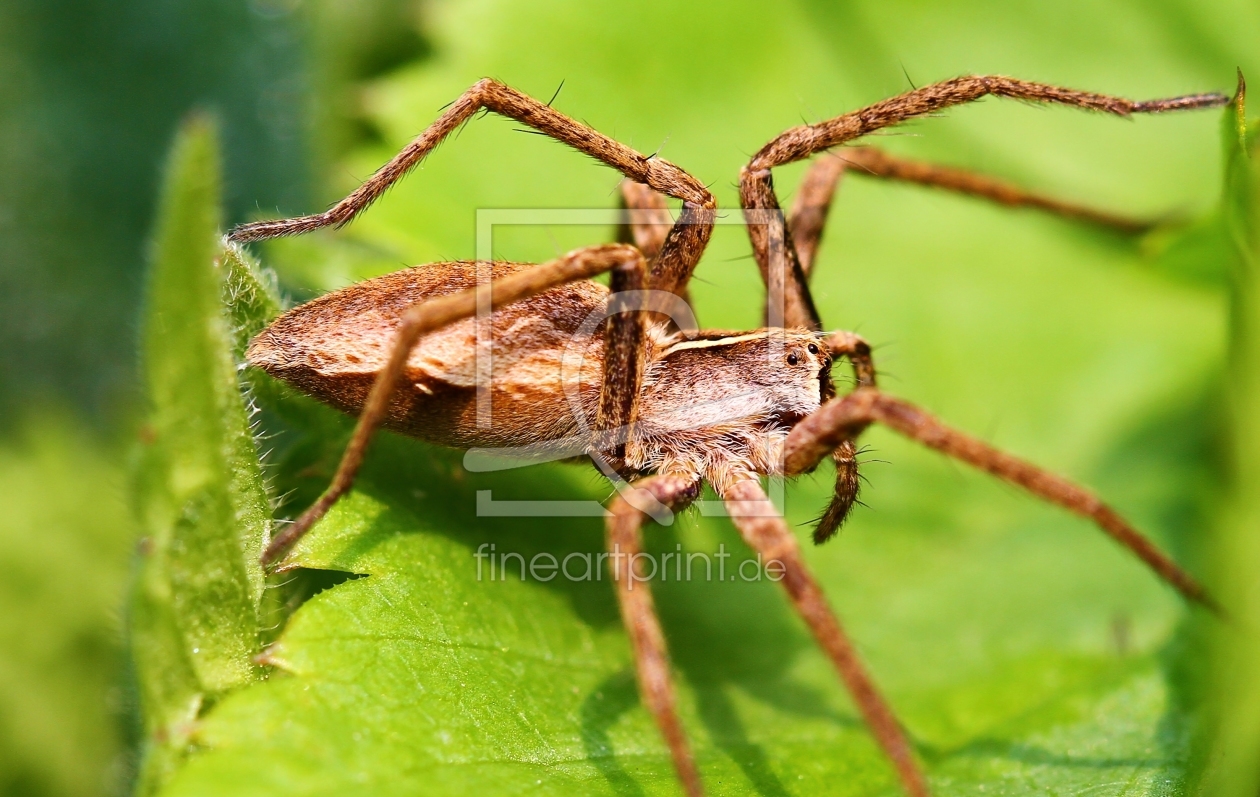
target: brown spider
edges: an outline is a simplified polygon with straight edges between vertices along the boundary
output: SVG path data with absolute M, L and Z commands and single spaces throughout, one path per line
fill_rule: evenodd
M 1140 102 L 996 76 L 957 78 L 914 90 L 824 122 L 792 128 L 761 148 L 741 172 L 740 195 L 757 263 L 767 288 L 766 329 L 744 332 L 686 332 L 670 304 L 680 302 L 713 229 L 716 203 L 704 185 L 675 165 L 637 152 L 494 80 L 481 80 L 452 104 L 433 124 L 353 193 L 320 215 L 240 225 L 228 239 L 242 243 L 346 224 L 479 110 L 496 111 L 618 169 L 634 243 L 586 247 L 543 265 L 475 262 L 442 263 L 405 270 L 339 290 L 289 311 L 251 342 L 249 362 L 360 419 L 331 484 L 312 507 L 272 540 L 262 559 L 270 565 L 350 488 L 374 430 L 382 424 L 428 441 L 462 448 L 528 446 L 577 439 L 579 448 L 621 487 L 608 508 L 607 539 L 621 612 L 634 648 L 640 691 L 670 750 L 678 776 L 688 795 L 702 794 L 702 783 L 675 709 L 666 646 L 647 586 L 629 577 L 629 555 L 639 552 L 644 520 L 681 510 L 697 498 L 704 479 L 714 486 L 747 544 L 767 561 L 781 564 L 782 585 L 839 674 L 910 795 L 927 795 L 929 789 L 901 727 L 872 681 L 803 559 L 797 541 L 768 500 L 758 477 L 802 475 L 830 454 L 838 470 L 834 496 L 813 537 L 821 543 L 843 522 L 858 493 L 855 441 L 868 425 L 877 422 L 1091 520 L 1188 599 L 1219 612 L 1217 605 L 1198 583 L 1089 491 L 944 425 L 926 412 L 879 391 L 868 344 L 851 332 L 824 334 L 807 282 L 833 193 L 846 166 L 861 174 L 917 182 L 1135 231 L 1144 224 L 1037 196 L 986 177 L 900 159 L 865 146 L 814 164 L 785 220 L 771 181 L 771 169 L 841 146 L 884 128 L 990 95 L 1126 115 L 1221 106 L 1229 98 L 1215 93 Z M 492 309 L 493 361 L 485 391 L 502 409 L 487 424 L 478 419 L 478 380 L 468 380 L 478 307 Z M 829 373 L 833 357 L 847 357 L 855 371 L 857 388 L 837 399 Z M 672 224 L 662 194 L 683 202 Z M 588 278 L 610 270 L 607 290 Z M 566 358 L 576 351 L 581 363 L 573 369 Z

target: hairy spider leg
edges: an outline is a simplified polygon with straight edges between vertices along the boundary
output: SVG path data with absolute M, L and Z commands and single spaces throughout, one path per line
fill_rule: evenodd
M 834 666 L 876 740 L 891 760 L 906 791 L 912 797 L 927 797 L 929 790 L 924 776 L 915 761 L 911 747 L 893 712 L 861 661 L 853 645 L 804 561 L 798 544 L 783 518 L 770 502 L 755 475 L 750 473 L 726 489 L 722 495 L 729 514 L 744 540 L 760 556 L 763 563 L 777 562 L 781 565 L 783 576 L 781 582 L 794 607 Z
M 688 797 L 701 797 L 703 786 L 687 738 L 677 714 L 666 643 L 654 607 L 648 581 L 631 569 L 641 565 L 642 527 L 648 516 L 631 504 L 628 495 L 617 495 L 609 505 L 609 515 L 606 521 L 606 538 L 620 611 L 631 641 L 636 667 L 636 675 L 641 697 L 664 737 L 680 781 Z M 684 475 L 660 474 L 643 479 L 632 484 L 632 490 L 641 491 L 677 513 L 690 504 L 700 495 L 700 479 Z
M 663 247 L 668 233 L 674 222 L 668 210 L 665 196 L 643 184 L 627 179 L 620 183 L 621 204 L 627 212 L 625 222 L 618 230 L 618 242 L 635 244 L 643 253 L 649 265 L 655 261 Z
M 626 243 L 633 243 L 643 252 L 651 270 L 663 250 L 666 239 L 675 224 L 667 206 L 665 196 L 641 183 L 626 179 L 620 183 L 621 204 L 625 219 L 618 227 L 616 241 Z M 690 307 L 691 299 L 688 287 L 684 285 L 674 292 Z
M 1003 180 L 967 170 L 900 157 L 871 146 L 856 146 L 825 154 L 811 164 L 799 185 L 788 215 L 788 226 L 804 276 L 809 279 L 835 192 L 844 174 L 905 182 L 941 189 L 991 201 L 1007 207 L 1036 209 L 1074 220 L 1110 228 L 1122 233 L 1135 234 L 1149 230 L 1158 224 L 1157 220 L 1132 218 L 1032 192 Z
M 859 470 L 857 439 L 861 431 L 838 443 L 831 453 L 836 472 L 832 498 L 823 514 L 818 520 L 812 535 L 815 544 L 821 544 L 834 536 L 847 519 L 853 507 L 857 503 L 861 485 Z M 869 343 L 854 332 L 840 331 L 828 336 L 822 343 L 834 358 L 844 357 L 850 361 L 854 374 L 856 388 L 875 387 L 877 378 Z
M 677 293 L 684 289 L 711 235 L 715 201 L 705 186 L 685 171 L 666 160 L 642 154 L 500 82 L 488 78 L 477 82 L 447 108 L 429 127 L 350 194 L 323 213 L 281 220 L 258 221 L 237 226 L 229 235 L 231 241 L 242 243 L 307 232 L 329 226 L 343 226 L 381 196 L 390 186 L 417 166 L 438 144 L 482 109 L 513 119 L 590 156 L 621 172 L 624 176 L 683 202 L 683 213 L 665 241 L 650 273 L 651 288 Z
M 1135 555 L 1186 599 L 1221 615 L 1221 607 L 1200 584 L 1118 514 L 1089 491 L 1057 475 L 997 449 L 963 432 L 950 428 L 922 409 L 872 388 L 861 388 L 841 398 L 834 399 L 806 418 L 791 431 L 785 444 L 785 472 L 789 475 L 805 472 L 830 453 L 833 447 L 874 423 L 881 423 L 911 439 L 1020 487 L 1040 498 L 1093 521 L 1101 530 Z
M 771 323 L 821 330 L 823 326 L 808 284 L 834 192 L 847 165 L 872 176 L 904 180 L 975 195 L 1012 206 L 1032 207 L 1133 232 L 1146 227 L 1141 223 L 1031 194 L 996 180 L 949 168 L 902 160 L 868 147 L 846 151 L 843 156 L 823 159 L 808 171 L 789 218 L 784 220 L 772 180 L 772 169 L 856 140 L 875 131 L 990 95 L 1077 107 L 1121 116 L 1222 106 L 1230 100 L 1225 95 L 1213 93 L 1142 102 L 995 76 L 976 76 L 953 79 L 914 90 L 824 122 L 792 128 L 765 145 L 740 172 L 740 195 L 754 254 L 766 288 L 765 318 Z M 844 413 L 871 396 L 879 396 L 868 345 L 852 333 L 840 333 L 827 341 L 834 356 L 848 356 L 854 367 L 859 388 L 848 397 L 831 401 L 796 427 L 788 438 L 786 474 L 805 473 L 830 453 L 838 470 L 833 498 L 814 533 L 818 543 L 833 535 L 858 497 L 856 440 L 872 421 L 892 422 L 874 414 Z M 1083 489 L 940 425 L 918 410 L 914 422 L 893 428 L 1014 482 L 1051 501 L 1088 516 L 1190 599 L 1216 609 L 1216 604 L 1193 579 L 1112 511 Z M 927 793 L 912 757 L 895 753 L 885 744 L 910 793 Z M 885 732 L 872 722 L 872 731 L 879 737 Z
M 999 76 L 965 76 L 922 87 L 823 122 L 793 127 L 775 138 L 755 154 L 740 173 L 741 204 L 747 214 L 772 220 L 781 210 L 773 185 L 771 170 L 907 121 L 988 96 L 1006 97 L 1032 102 L 1058 104 L 1127 117 L 1136 114 L 1218 107 L 1228 103 L 1229 97 L 1215 92 L 1142 102 Z M 749 224 L 748 229 L 756 259 L 767 287 L 768 300 L 783 305 L 786 325 L 820 329 L 822 325 L 805 281 L 817 242 L 821 230 L 826 201 L 839 175 L 834 166 L 824 166 L 810 200 L 814 210 L 803 210 L 801 228 L 780 229 L 774 224 Z M 979 179 L 941 167 L 911 166 L 879 154 L 857 154 L 870 170 L 884 176 L 964 190 L 994 199 L 1004 196 L 1019 203 L 1102 222 L 1128 224 L 1117 218 L 1049 200 L 1032 201 L 1031 195 L 1007 193 L 985 177 Z M 782 276 L 771 273 L 772 256 L 781 248 L 784 265 Z M 793 238 L 799 233 L 806 237 L 807 260 L 803 263 Z M 782 281 L 782 295 L 770 289 Z
M 646 363 L 646 307 L 619 306 L 619 299 L 628 292 L 638 292 L 643 289 L 646 277 L 644 260 L 641 258 L 618 265 L 610 274 L 609 316 L 605 319 L 603 373 L 595 426 L 597 432 L 608 436 L 592 445 L 623 480 L 633 476 L 625 467 L 626 443 L 633 435 Z

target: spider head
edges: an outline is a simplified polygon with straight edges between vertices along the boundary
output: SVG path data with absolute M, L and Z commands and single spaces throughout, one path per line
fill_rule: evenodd
M 832 357 L 816 334 L 807 330 L 774 328 L 745 332 L 710 331 L 690 336 L 662 350 L 658 370 L 648 389 L 644 413 L 654 421 L 676 429 L 714 427 L 751 421 L 759 425 L 792 426 L 834 395 L 830 372 Z
M 792 425 L 835 396 L 835 390 L 831 375 L 832 357 L 817 334 L 795 330 L 783 330 L 780 339 L 779 330 L 771 330 L 767 338 L 769 363 L 773 363 L 776 353 L 781 359 L 778 375 L 776 403 L 780 410 L 780 417 Z M 781 352 L 777 351 L 778 345 L 782 347 Z

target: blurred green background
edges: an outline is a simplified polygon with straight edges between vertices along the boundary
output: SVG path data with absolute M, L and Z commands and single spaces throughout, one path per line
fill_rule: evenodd
M 489 74 L 543 99 L 565 80 L 558 107 L 645 152 L 658 151 L 712 185 L 723 207 L 733 208 L 738 165 L 775 133 L 938 79 L 969 72 L 995 72 L 1141 98 L 1233 87 L 1235 66 L 1260 76 L 1260 7 L 1246 2 L 893 2 L 690 5 L 314 0 L 116 0 L 9 0 L 0 6 L 0 684 L 0 789 L 15 796 L 112 794 L 129 782 L 136 731 L 126 681 L 122 605 L 136 533 L 127 505 L 128 465 L 142 404 L 137 385 L 137 320 L 160 167 L 180 119 L 197 107 L 217 114 L 223 139 L 227 221 L 315 210 L 345 193 L 475 79 Z M 969 430 L 1098 485 L 1194 565 L 1203 562 L 1188 538 L 1221 488 L 1212 453 L 1219 415 L 1213 396 L 1225 351 L 1225 294 L 1211 278 L 1213 249 L 1155 238 L 1139 242 L 917 190 L 847 183 L 825 244 L 820 304 L 829 324 L 856 328 L 878 344 L 888 386 Z M 1048 543 L 1065 525 L 1005 492 L 878 436 L 879 455 L 867 527 L 909 530 L 848 553 L 839 543 L 818 556 L 885 559 L 873 572 L 894 577 L 902 560 L 910 573 L 941 575 L 974 627 L 943 629 L 913 607 L 939 593 L 915 580 L 844 598 L 845 610 L 927 640 L 983 638 L 985 623 L 1017 629 L 1026 594 L 1004 600 L 968 562 L 973 548 L 1003 544 L 1032 581 L 1058 568 L 1043 598 L 1070 606 L 1115 593 L 1113 552 L 1102 542 L 1088 549 L 1110 565 L 1077 562 Z M 1221 191 L 1217 113 L 1127 122 L 990 102 L 885 138 L 891 149 L 995 173 L 1061 196 L 1139 215 L 1209 213 Z M 474 124 L 345 236 L 324 246 L 299 243 L 265 250 L 291 294 L 301 296 L 406 263 L 471 255 L 476 207 L 611 206 L 616 177 L 559 148 L 489 121 Z M 745 245 L 733 231 L 717 235 L 695 292 L 702 321 L 713 326 L 754 325 L 759 288 Z M 1122 627 L 1123 645 L 1156 650 L 1170 639 L 1175 603 L 1130 569 L 1134 598 L 1038 633 L 1073 637 Z M 536 260 L 591 239 L 590 229 L 506 233 L 495 255 Z M 949 665 L 921 678 L 911 663 L 880 660 L 881 625 L 869 620 L 861 635 L 895 684 L 948 679 Z M 1029 513 L 1039 530 L 1026 544 L 993 531 Z M 946 550 L 921 546 L 938 528 L 972 529 Z M 826 488 L 813 484 L 790 510 L 804 522 Z M 787 168 L 779 178 L 788 194 L 800 171 Z M 1072 568 L 1097 572 L 1073 588 Z M 951 666 L 964 668 L 969 649 L 962 643 Z M 965 695 L 951 721 L 966 722 Z

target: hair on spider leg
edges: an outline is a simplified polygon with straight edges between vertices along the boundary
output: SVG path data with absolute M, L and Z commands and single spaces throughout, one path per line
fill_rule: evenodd
M 887 460 L 872 458 L 856 459 L 877 450 L 872 445 L 867 444 L 859 448 L 854 452 L 854 456 L 859 465 L 864 466 L 868 464 L 892 464 L 892 462 Z
M 830 152 L 826 155 L 834 157 L 844 162 L 847 168 L 856 168 L 861 170 L 872 176 L 876 175 L 876 171 L 868 165 L 858 160 L 847 158 L 840 153 L 845 148 L 840 148 L 840 151 Z
M 565 84 L 565 79 L 561 79 L 560 83 L 553 94 L 547 102 L 546 106 L 550 108 L 561 92 Z
M 817 546 L 822 545 L 837 537 L 850 518 L 854 507 L 871 508 L 855 494 L 833 516 L 834 503 L 825 508 L 821 514 L 812 520 L 798 525 L 804 526 L 809 525 L 815 526 L 811 536 L 813 543 Z
M 866 509 L 872 509 L 871 505 L 867 503 L 857 496 L 855 496 L 851 499 L 849 512 L 855 507 L 860 507 Z M 810 520 L 797 524 L 799 526 L 817 526 L 825 518 L 826 512 L 825 510 L 816 517 Z M 847 513 L 845 519 L 832 533 L 827 535 L 825 539 L 820 542 L 815 540 L 817 545 L 829 540 L 846 525 L 849 518 L 849 513 Z M 863 482 L 869 484 L 865 477 L 861 477 Z
M 912 90 L 918 90 L 918 87 L 911 78 L 903 62 L 899 58 L 899 65 L 907 82 L 911 87 Z
M 461 135 L 463 131 L 474 118 L 482 118 L 488 111 L 483 109 L 481 116 L 473 115 L 462 121 L 452 132 L 451 137 L 457 141 Z M 434 145 L 434 150 L 438 150 L 444 142 L 444 141 Z M 386 190 L 392 188 L 391 184 Z

